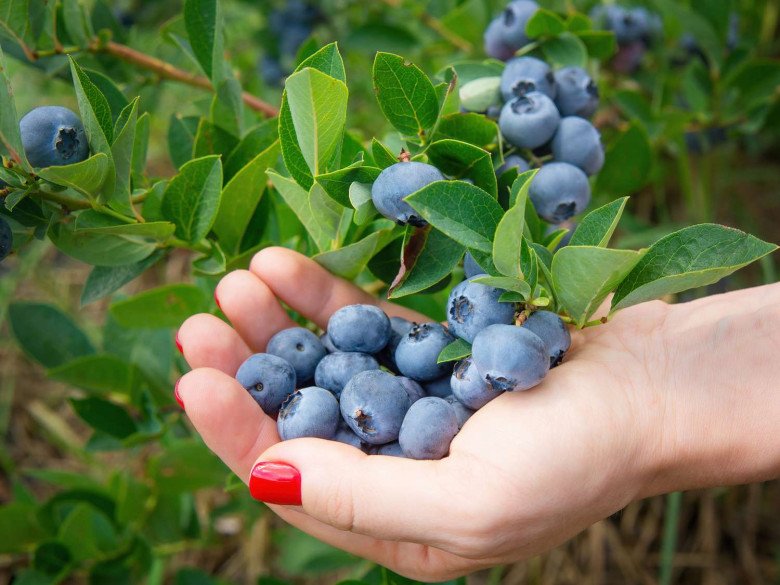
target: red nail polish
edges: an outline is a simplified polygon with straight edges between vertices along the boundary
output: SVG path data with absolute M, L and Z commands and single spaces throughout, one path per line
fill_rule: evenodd
M 175 384 L 174 393 L 174 395 L 175 399 L 179 405 L 182 409 L 183 410 L 185 410 L 185 407 L 180 395 L 179 390 L 179 386 L 180 380 L 177 380 Z
M 222 309 L 222 308 L 219 301 L 216 289 L 215 288 L 214 295 L 214 299 L 217 306 L 221 311 Z
M 250 493 L 254 499 L 270 504 L 289 505 L 301 505 L 301 476 L 298 470 L 289 464 L 278 462 L 261 462 L 254 467 L 251 474 L 249 485 Z
M 183 355 L 183 348 L 181 342 L 179 341 L 178 332 L 177 333 L 175 339 L 175 343 L 179 353 Z

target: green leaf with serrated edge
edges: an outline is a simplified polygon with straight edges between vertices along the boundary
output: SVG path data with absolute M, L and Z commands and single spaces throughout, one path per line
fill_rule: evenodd
M 265 150 L 278 140 L 278 125 L 277 121 L 273 119 L 269 119 L 250 129 L 228 156 L 224 164 L 224 177 L 227 182 L 238 172 L 253 160 L 257 155 Z
M 378 52 L 375 58 L 372 73 L 373 85 L 380 107 L 388 121 L 403 135 L 423 137 L 436 122 L 439 111 L 439 104 L 434 87 L 426 75 L 415 65 L 405 61 L 402 57 L 388 53 Z
M 175 226 L 167 222 L 149 222 L 80 229 L 72 224 L 53 224 L 49 230 L 48 235 L 57 248 L 66 254 L 78 260 L 97 266 L 119 266 L 142 261 L 150 255 L 173 234 Z
M 178 327 L 185 320 L 193 314 L 208 311 L 209 299 L 205 292 L 196 286 L 183 284 L 173 284 L 152 289 L 113 303 L 109 309 L 112 316 L 121 327 L 132 328 L 165 328 Z
M 629 197 L 623 197 L 588 213 L 578 224 L 569 244 L 573 246 L 591 246 L 606 247 L 618 224 Z
M 535 251 L 526 239 L 522 237 L 520 252 L 520 262 L 523 278 L 532 290 L 535 290 L 538 280 L 538 259 Z
M 266 171 L 273 166 L 279 156 L 279 144 L 276 140 L 267 149 L 261 152 L 243 168 L 236 173 L 223 189 L 219 209 L 212 229 L 217 234 L 222 249 L 229 255 L 236 255 L 240 250 L 240 244 L 257 206 L 266 188 Z
M 131 216 L 133 215 L 132 207 L 130 202 L 131 188 L 131 175 L 137 118 L 139 98 L 135 98 L 120 114 L 116 124 L 115 137 L 112 147 L 112 156 L 114 163 L 116 180 L 113 194 L 108 199 L 108 204 L 113 208 Z
M 120 393 L 132 398 L 144 381 L 142 372 L 136 367 L 112 355 L 106 354 L 99 354 L 80 357 L 51 369 L 47 370 L 47 377 L 83 389 L 100 393 Z
M 393 165 L 398 162 L 399 162 L 396 156 L 380 142 L 375 138 L 374 138 L 371 145 L 373 158 L 378 168 L 383 169 Z
M 370 184 L 374 182 L 381 172 L 381 169 L 375 167 L 363 166 L 362 163 L 354 163 L 353 165 L 334 172 L 317 176 L 316 181 L 327 192 L 329 196 L 342 205 L 346 207 L 351 206 L 349 193 L 351 185 L 356 182 Z
M 193 116 L 183 117 L 177 114 L 173 114 L 170 119 L 167 140 L 168 138 L 168 152 L 175 167 L 179 168 L 192 158 L 193 147 L 199 124 L 200 118 Z
M 590 30 L 588 31 L 576 31 L 575 34 L 584 44 L 590 57 L 596 59 L 605 61 L 617 52 L 617 42 L 614 33 L 610 31 L 596 31 Z
M 351 280 L 357 277 L 365 268 L 368 262 L 378 250 L 387 245 L 393 236 L 390 228 L 374 232 L 359 241 L 336 250 L 329 251 L 313 256 L 314 260 L 333 274 Z
M 443 139 L 435 142 L 430 145 L 426 152 L 431 163 L 443 173 L 457 179 L 469 178 L 473 180 L 475 185 L 485 191 L 495 199 L 497 195 L 497 183 L 492 161 L 489 153 L 479 147 L 460 141 L 448 139 Z
M 664 237 L 650 247 L 642 259 L 618 286 L 612 301 L 612 311 L 671 294 L 675 294 L 689 289 L 711 284 L 776 250 L 777 246 L 735 229 L 715 224 L 703 224 L 685 228 Z
M 84 67 L 83 70 L 89 79 L 105 97 L 111 110 L 113 120 L 116 121 L 123 109 L 129 105 L 129 101 L 122 91 L 110 77 L 98 71 Z
M 192 160 L 182 166 L 179 173 L 168 184 L 163 197 L 161 208 L 162 216 L 176 225 L 176 236 L 189 242 L 197 242 L 205 237 L 213 225 L 220 203 L 222 188 L 222 172 L 221 161 L 218 156 L 209 156 Z
M 147 184 L 146 178 L 144 176 L 146 165 L 151 127 L 151 118 L 150 113 L 146 112 L 137 119 L 132 155 L 131 166 L 131 178 L 132 184 L 136 187 L 141 187 Z
M 404 198 L 425 220 L 451 238 L 464 246 L 488 253 L 492 252 L 492 240 L 503 212 L 498 202 L 480 188 L 461 181 L 436 181 Z
M 512 291 L 520 293 L 527 299 L 532 293 L 530 285 L 520 278 L 503 277 L 481 276 L 472 280 L 474 282 L 495 288 L 501 289 L 507 291 Z
M 95 266 L 90 273 L 83 287 L 80 302 L 82 307 L 90 303 L 105 297 L 118 290 L 139 276 L 159 260 L 163 254 L 161 250 L 136 263 L 110 267 L 102 266 Z
M 389 298 L 398 298 L 425 290 L 441 281 L 449 275 L 463 256 L 465 248 L 439 231 L 430 227 L 420 229 L 408 226 L 405 233 L 403 245 L 401 274 L 396 278 L 397 282 L 391 288 Z
M 70 399 L 71 404 L 76 412 L 90 427 L 117 438 L 126 438 L 137 431 L 137 426 L 125 409 L 109 401 L 97 398 L 87 398 L 83 399 Z M 71 537 L 76 538 L 75 533 Z
M 554 255 L 551 273 L 560 306 L 572 317 L 578 327 L 582 327 L 606 298 L 634 267 L 642 256 L 642 252 L 601 248 L 593 246 L 565 246 Z
M 214 154 L 226 157 L 237 146 L 238 140 L 234 135 L 204 118 L 200 118 L 192 149 L 192 158 L 198 158 Z
M 371 185 L 362 183 L 355 182 L 350 185 L 349 192 L 349 200 L 355 210 L 355 214 L 353 220 L 355 224 L 361 226 L 366 224 L 378 214 L 375 206 L 374 206 L 371 194 Z
M 16 107 L 12 89 L 8 77 L 5 55 L 0 47 L 0 139 L 8 152 L 11 158 L 21 161 L 24 166 L 28 166 L 22 144 Z
M 341 140 L 345 126 L 348 90 L 344 83 L 315 69 L 306 68 L 288 78 L 285 85 L 285 91 L 299 145 L 312 175 L 316 176 L 326 171 L 327 164 Z
M 506 276 L 523 278 L 520 260 L 521 243 L 525 229 L 525 217 L 528 198 L 528 191 L 532 180 L 537 170 L 525 172 L 517 177 L 512 185 L 510 192 L 510 198 L 514 203 L 500 220 L 495 232 L 492 250 L 494 264 L 500 273 Z
M 110 145 L 113 140 L 113 120 L 110 107 L 106 98 L 88 76 L 73 59 L 69 56 L 72 75 L 76 92 L 79 109 L 92 153 L 103 152 L 110 155 Z
M 472 348 L 470 343 L 463 339 L 458 338 L 453 342 L 446 346 L 440 353 L 437 359 L 437 363 L 444 363 L 454 361 L 458 361 L 471 355 Z
M 604 166 L 599 173 L 596 179 L 595 191 L 602 192 L 620 194 L 637 190 L 647 183 L 652 165 L 653 159 L 652 147 L 646 132 L 637 122 L 633 122 L 628 129 L 619 136 L 610 146 L 607 150 Z
M 438 140 L 447 138 L 472 144 L 481 147 L 486 147 L 497 143 L 498 137 L 498 128 L 496 123 L 482 114 L 474 113 L 456 113 L 442 117 L 436 129 L 434 140 Z
M 540 8 L 533 15 L 527 22 L 525 31 L 528 38 L 533 39 L 540 37 L 546 37 L 559 35 L 566 30 L 566 26 L 563 20 L 556 14 L 552 11 Z
M 77 191 L 93 201 L 97 199 L 112 170 L 112 164 L 110 158 L 102 153 L 98 153 L 83 161 L 68 165 L 43 168 L 35 170 L 37 174 L 44 179 L 56 184 L 69 187 Z
M 8 308 L 8 317 L 10 328 L 17 342 L 26 355 L 47 368 L 56 367 L 81 356 L 93 354 L 95 350 L 85 333 L 76 325 L 70 317 L 52 305 L 32 302 L 12 302 Z
M 575 66 L 584 68 L 587 64 L 588 53 L 584 43 L 578 36 L 568 32 L 565 32 L 557 36 L 546 40 L 542 45 L 542 50 L 548 61 L 559 67 Z

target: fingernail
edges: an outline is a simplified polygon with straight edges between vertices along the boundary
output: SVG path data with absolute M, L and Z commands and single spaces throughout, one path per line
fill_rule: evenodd
M 215 288 L 214 295 L 214 299 L 217 306 L 221 311 L 222 309 L 218 297 L 216 289 Z
M 183 410 L 185 410 L 185 407 L 180 395 L 179 391 L 179 387 L 180 379 L 176 381 L 174 391 L 174 395 L 175 399 L 179 405 L 182 409 Z
M 178 332 L 176 333 L 175 342 L 176 346 L 179 352 L 179 353 L 183 355 L 183 348 L 178 336 Z
M 298 470 L 289 464 L 278 462 L 260 462 L 252 470 L 249 485 L 250 493 L 254 499 L 270 504 L 289 505 L 301 505 L 301 476 Z

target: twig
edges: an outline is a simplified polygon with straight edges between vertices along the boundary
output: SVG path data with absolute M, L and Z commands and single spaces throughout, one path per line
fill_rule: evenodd
M 428 27 L 455 46 L 465 52 L 470 52 L 473 48 L 472 43 L 450 30 L 438 19 L 423 10 L 417 14 L 422 22 Z M 387 5 L 394 8 L 398 8 L 402 7 L 402 0 L 381 0 Z

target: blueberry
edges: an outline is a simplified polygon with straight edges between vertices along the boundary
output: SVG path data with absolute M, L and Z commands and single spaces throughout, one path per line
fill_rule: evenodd
M 339 403 L 332 393 L 325 389 L 313 386 L 297 390 L 287 398 L 280 409 L 277 424 L 279 435 L 282 440 L 287 440 L 305 437 L 332 439 L 336 433 L 340 418 Z
M 46 167 L 72 164 L 85 160 L 89 155 L 89 146 L 82 122 L 76 114 L 67 108 L 56 106 L 44 106 L 33 109 L 20 120 L 21 139 L 25 153 L 30 164 L 34 167 Z
M 624 74 L 630 74 L 637 70 L 640 66 L 647 48 L 644 42 L 640 41 L 633 42 L 619 45 L 617 52 L 611 61 L 611 66 L 616 72 Z
M 432 397 L 426 397 L 416 402 L 407 412 L 400 430 L 399 441 L 402 450 L 406 457 L 414 459 L 441 459 L 447 455 L 452 441 L 458 431 L 458 419 L 452 406 L 442 398 Z
M 333 440 L 350 445 L 365 452 L 367 449 L 365 444 L 352 430 L 343 419 L 339 412 L 339 423 L 335 435 L 333 436 Z
M 452 375 L 451 380 L 452 395 L 461 403 L 470 409 L 477 410 L 481 408 L 489 402 L 500 395 L 502 391 L 494 389 L 491 384 L 485 381 L 477 370 L 473 362 L 472 358 L 469 357 L 459 362 L 456 366 Z
M 588 121 L 580 117 L 570 116 L 562 118 L 551 144 L 553 154 L 555 161 L 568 163 L 577 167 L 590 176 L 599 172 L 604 164 L 604 150 L 598 130 Z
M 261 60 L 259 66 L 259 70 L 264 82 L 271 87 L 282 87 L 286 74 L 279 60 L 269 55 L 264 55 Z
M 507 101 L 535 92 L 543 93 L 552 100 L 556 97 L 556 88 L 554 75 L 549 65 L 542 60 L 532 57 L 518 57 L 507 62 L 501 77 L 501 92 L 504 100 Z
M 503 290 L 474 282 L 472 278 L 460 283 L 451 290 L 447 305 L 447 313 L 449 329 L 451 333 L 471 343 L 477 333 L 486 327 L 495 324 L 510 324 L 514 322 L 515 308 L 514 303 L 499 302 L 499 297 L 503 294 Z
M 454 336 L 441 325 L 437 323 L 425 323 L 414 326 L 401 340 L 396 350 L 395 359 L 400 372 L 404 375 L 418 381 L 426 382 L 444 376 L 452 366 L 445 363 L 437 363 L 438 356 L 445 347 L 455 340 Z
M 426 393 L 420 384 L 410 378 L 403 376 L 397 376 L 396 378 L 403 386 L 409 398 L 411 403 L 413 403 L 426 396 Z
M 292 365 L 295 370 L 298 386 L 312 380 L 317 365 L 327 352 L 317 335 L 302 327 L 295 327 L 279 331 L 269 341 L 265 352 L 282 358 Z
M 493 325 L 481 331 L 476 337 L 472 346 L 472 355 L 473 363 L 484 380 L 488 382 L 497 391 L 517 391 L 526 390 L 539 384 L 548 372 L 550 363 L 548 351 L 543 341 L 535 334 L 528 329 L 511 325 Z
M 410 161 L 397 163 L 386 168 L 382 171 L 374 182 L 371 189 L 372 199 L 378 211 L 384 216 L 402 225 L 408 224 L 419 227 L 423 227 L 428 224 L 424 219 L 418 216 L 416 211 L 402 199 L 433 182 L 445 179 L 444 175 L 437 169 L 431 165 L 420 162 Z
M 647 33 L 649 29 L 649 24 L 647 11 L 640 9 L 631 10 L 618 6 L 613 5 L 606 8 L 603 14 L 602 21 L 608 30 L 612 30 L 615 34 L 616 39 L 619 44 L 627 44 L 642 39 Z
M 326 356 L 320 361 L 315 370 L 315 384 L 332 392 L 338 397 L 349 380 L 358 373 L 369 370 L 379 370 L 379 365 L 373 357 L 367 354 L 351 352 L 336 352 Z
M 455 412 L 457 417 L 459 430 L 463 427 L 468 420 L 475 412 L 462 404 L 455 396 L 451 394 L 444 399 L 451 405 Z
M 554 76 L 556 81 L 557 91 L 555 102 L 562 116 L 578 116 L 586 118 L 592 116 L 598 108 L 599 102 L 599 91 L 595 83 L 582 67 L 564 67 L 555 72 Z
M 389 369 L 396 371 L 397 367 L 395 361 L 395 351 L 402 337 L 408 333 L 415 324 L 401 317 L 390 317 L 391 332 L 390 339 L 384 348 L 378 352 L 376 356 L 380 363 Z
M 470 278 L 479 275 L 483 275 L 487 272 L 477 263 L 472 254 L 467 252 L 464 258 L 464 272 L 467 278 Z
M 347 384 L 342 393 L 340 401 L 341 414 L 352 430 L 364 441 L 370 444 L 377 445 L 388 443 L 397 440 L 401 424 L 411 404 L 406 391 L 401 383 L 391 374 L 381 371 L 365 371 L 354 376 Z
M 590 201 L 590 185 L 584 172 L 571 164 L 560 162 L 552 162 L 543 166 L 534 177 L 529 189 L 529 196 L 538 214 L 546 221 L 553 223 L 559 223 L 584 211 Z
M 13 245 L 13 234 L 10 226 L 4 218 L 0 217 L 0 262 L 2 262 L 11 252 Z
M 251 356 L 241 364 L 236 374 L 236 379 L 250 394 L 260 406 L 265 413 L 272 416 L 277 414 L 282 404 L 287 397 L 294 392 L 296 384 L 295 370 L 287 361 L 277 356 L 264 353 L 260 353 Z
M 559 124 L 560 116 L 556 107 L 552 100 L 545 95 L 537 92 L 533 92 L 524 96 L 511 100 L 504 105 L 499 120 L 499 128 L 508 142 L 517 147 L 534 149 L 547 143 L 553 136 Z
M 530 42 L 525 32 L 527 23 L 540 7 L 536 2 L 529 0 L 514 0 L 508 4 L 504 11 L 498 19 L 501 25 L 498 31 L 499 36 L 506 46 L 516 50 L 521 48 Z
M 500 16 L 491 22 L 485 31 L 483 39 L 485 53 L 489 56 L 498 60 L 505 61 L 513 57 L 515 50 L 504 42 L 501 33 L 503 28 L 503 24 Z
M 554 367 L 560 363 L 571 345 L 571 336 L 569 331 L 565 324 L 557 314 L 552 311 L 540 311 L 533 312 L 523 325 L 523 326 L 537 335 L 544 343 L 550 358 L 550 367 Z
M 496 121 L 499 119 L 502 108 L 502 104 L 500 105 L 495 105 L 491 106 L 486 110 L 485 115 L 489 118 Z
M 399 457 L 405 457 L 403 452 L 398 441 L 394 441 L 380 446 L 373 451 L 373 454 L 379 455 Z
M 326 349 L 328 353 L 334 353 L 339 351 L 335 346 L 331 340 L 326 331 L 320 337 L 320 341 L 325 349 Z
M 424 388 L 426 395 L 435 397 L 444 398 L 452 393 L 452 390 L 450 384 L 450 373 L 437 379 L 424 384 Z
M 499 177 L 512 168 L 516 169 L 518 174 L 521 174 L 531 169 L 527 161 L 517 154 L 512 154 L 505 157 L 503 164 L 499 166 L 496 172 L 497 177 Z
M 333 345 L 341 351 L 350 352 L 375 353 L 385 347 L 390 339 L 392 330 L 390 320 L 382 310 L 372 305 L 358 304 L 343 307 L 332 314 L 328 322 L 327 331 Z

